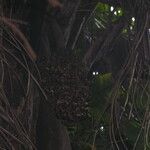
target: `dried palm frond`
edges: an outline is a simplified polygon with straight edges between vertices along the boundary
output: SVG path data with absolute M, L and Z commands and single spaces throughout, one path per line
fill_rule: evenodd
M 15 24 L 12 23 L 10 19 L 4 17 L 0 17 L 0 21 L 1 25 L 0 27 L 1 31 L 0 40 L 1 38 L 0 45 L 0 62 L 1 62 L 0 66 L 1 70 L 0 79 L 0 134 L 1 139 L 0 142 L 0 147 L 6 149 L 36 149 L 35 144 L 35 139 L 36 135 L 35 130 L 37 118 L 38 113 L 37 113 L 38 102 L 33 102 L 39 98 L 37 87 L 38 87 L 43 91 L 36 78 L 33 71 L 37 71 L 36 65 L 34 63 L 36 56 L 26 37 L 24 35 Z
M 0 22 L 6 24 L 4 25 L 8 25 L 6 26 L 12 29 L 11 30 L 15 33 L 15 37 L 16 35 L 17 37 L 22 44 L 23 47 L 24 45 L 24 50 L 26 50 L 26 52 L 29 56 L 31 60 L 35 61 L 37 57 L 31 46 L 28 41 L 25 37 L 23 33 L 10 21 L 11 20 L 5 17 L 0 17 Z
M 48 2 L 50 5 L 51 6 L 55 8 L 60 7 L 58 8 L 62 8 L 62 4 L 58 1 L 60 0 L 48 0 Z
M 133 117 L 134 115 L 133 119 L 137 119 L 140 123 L 141 128 L 138 135 L 133 147 L 134 150 L 137 149 L 138 145 L 137 144 L 142 135 L 144 138 L 143 143 L 143 149 L 145 149 L 149 148 L 149 133 L 150 135 L 149 124 L 150 103 L 149 99 L 150 93 L 149 89 L 150 85 L 150 66 L 149 61 L 150 55 L 150 47 L 148 46 L 148 42 L 149 40 L 147 34 L 148 30 L 150 26 L 149 21 L 150 15 L 146 2 L 148 2 L 149 1 L 144 1 L 140 0 L 142 1 L 128 1 L 128 3 L 124 2 L 123 8 L 125 5 L 132 6 L 132 8 L 128 7 L 128 13 L 124 15 L 128 15 L 126 16 L 129 17 L 129 12 L 131 13 L 131 17 L 135 16 L 136 21 L 135 23 L 134 32 L 128 34 L 130 38 L 132 36 L 129 49 L 130 54 L 124 66 L 120 72 L 119 77 L 112 91 L 110 98 L 112 104 L 111 109 L 111 118 L 110 135 L 113 145 L 112 143 L 113 148 L 117 149 L 119 150 L 120 148 L 118 144 L 118 140 L 120 140 L 125 150 L 127 147 L 123 138 L 121 134 L 121 132 L 120 128 L 122 127 L 122 123 L 126 115 L 130 121 L 132 115 Z M 124 99 L 121 111 L 122 112 L 118 111 L 117 105 L 119 101 L 119 91 L 122 85 L 125 80 L 129 80 L 127 81 L 126 94 L 125 99 Z M 142 113 L 143 115 L 142 116 L 135 113 L 135 109 L 140 111 L 137 105 L 136 106 L 137 100 L 139 104 L 139 98 L 137 97 L 141 97 L 140 99 L 141 103 L 146 103 L 146 104 Z M 118 139 L 118 135 L 119 135 L 119 139 Z

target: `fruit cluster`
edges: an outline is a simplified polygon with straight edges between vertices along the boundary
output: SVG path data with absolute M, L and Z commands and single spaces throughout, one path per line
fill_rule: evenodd
M 89 87 L 89 81 L 87 80 L 86 73 L 81 65 L 80 61 L 75 58 L 71 58 L 67 59 L 63 57 L 53 57 L 49 63 L 41 63 L 40 69 L 42 78 L 42 85 L 49 98 L 49 99 L 55 106 L 56 113 L 59 119 L 60 118 L 66 120 L 74 121 L 78 121 L 82 119 L 87 116 L 88 112 L 88 107 Z

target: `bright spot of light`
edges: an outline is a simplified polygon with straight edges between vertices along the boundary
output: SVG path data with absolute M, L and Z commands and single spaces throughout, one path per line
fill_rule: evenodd
M 111 13 L 114 9 L 114 7 L 112 5 L 110 8 Z
M 135 17 L 132 17 L 132 21 L 135 22 Z
M 121 12 L 121 10 L 118 10 L 119 15 Z
M 130 30 L 133 30 L 133 28 L 134 27 L 130 26 Z
M 93 75 L 96 75 L 96 72 L 93 72 Z
M 99 72 L 94 72 L 92 73 L 94 76 L 99 74 Z
M 117 15 L 117 12 L 115 10 L 114 15 Z
M 102 125 L 100 128 L 101 131 L 104 131 L 104 127 Z

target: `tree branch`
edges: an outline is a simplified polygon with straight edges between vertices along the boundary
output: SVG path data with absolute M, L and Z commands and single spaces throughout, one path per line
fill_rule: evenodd
M 99 2 L 109 4 L 107 5 L 112 5 L 116 6 L 117 5 L 121 5 L 122 1 L 121 3 L 121 0 L 120 1 L 118 0 L 98 0 Z
M 97 61 L 98 61 L 102 58 L 109 52 L 111 48 L 114 43 L 114 42 L 122 30 L 124 26 L 124 21 L 122 17 L 118 22 L 113 25 L 113 28 L 112 26 L 104 33 L 102 34 L 105 34 L 106 38 L 103 42 L 102 40 L 104 36 L 105 35 L 101 35 L 89 49 L 85 55 L 84 60 L 83 58 L 83 62 L 88 69 L 90 69 L 93 64 Z

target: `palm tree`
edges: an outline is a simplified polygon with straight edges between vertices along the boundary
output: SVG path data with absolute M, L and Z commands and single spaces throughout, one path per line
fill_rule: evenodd
M 71 148 L 67 130 L 61 123 L 57 116 L 77 122 L 83 117 L 83 111 L 79 107 L 86 107 L 86 101 L 90 92 L 89 87 L 91 80 L 87 79 L 87 74 L 100 70 L 104 73 L 112 73 L 112 84 L 110 93 L 104 106 L 104 113 L 110 114 L 110 119 L 108 124 L 109 132 L 108 130 L 109 138 L 106 144 L 111 143 L 109 149 L 136 149 L 140 146 L 140 149 L 149 149 L 149 116 L 150 112 L 149 95 L 150 90 L 149 81 L 150 65 L 149 67 L 150 49 L 150 33 L 149 29 L 150 25 L 149 21 L 150 17 L 149 7 L 150 3 L 149 0 L 122 1 L 112 0 L 78 0 L 74 1 L 66 0 L 60 2 L 57 0 L 28 0 L 20 1 L 15 0 L 11 1 L 0 1 L 0 9 L 1 13 L 0 20 L 1 69 L 0 104 L 0 148 L 5 149 L 42 149 L 47 150 L 51 149 L 60 150 L 70 150 Z M 96 148 L 96 135 L 93 141 L 92 149 Z M 134 138 L 130 136 L 130 130 L 136 131 Z M 71 112 L 74 107 L 77 111 Z M 100 120 L 96 121 L 99 125 Z

